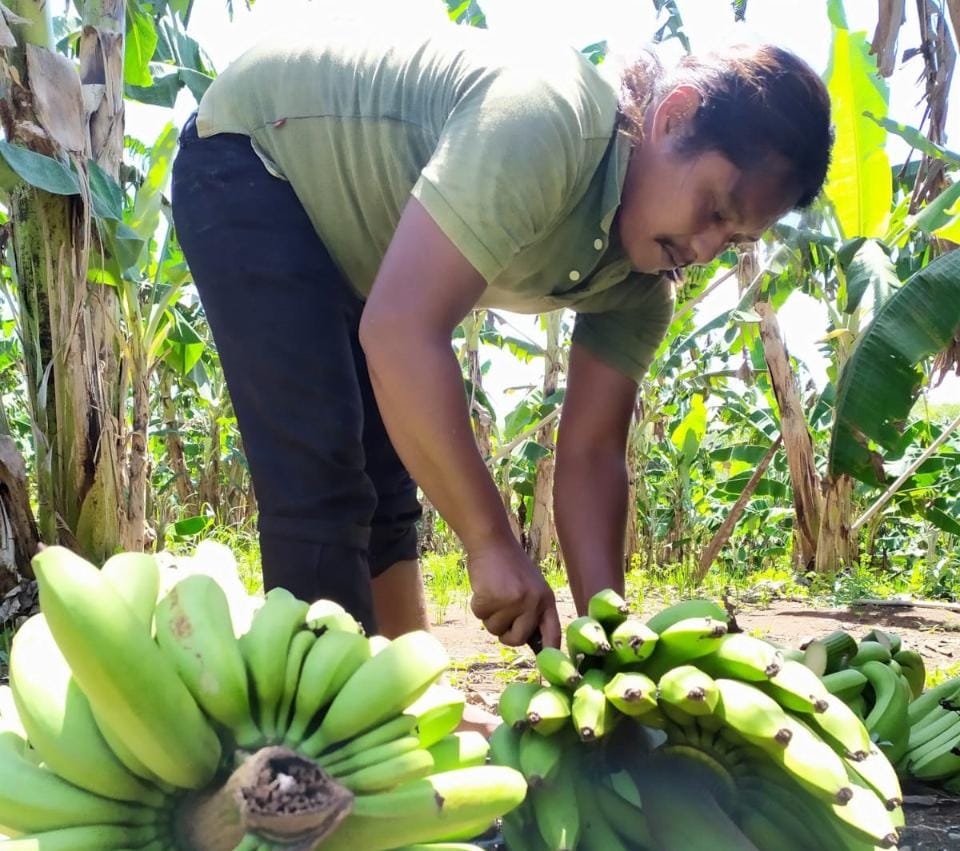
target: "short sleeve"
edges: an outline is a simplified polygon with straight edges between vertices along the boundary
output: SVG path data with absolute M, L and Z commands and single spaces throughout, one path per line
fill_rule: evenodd
M 584 346 L 600 359 L 628 377 L 639 383 L 646 373 L 660 344 L 666 335 L 674 313 L 674 289 L 670 279 L 635 274 L 618 286 L 614 292 L 599 294 L 606 297 L 600 303 L 576 305 L 577 314 L 574 328 L 573 341 Z
M 528 71 L 499 71 L 492 80 L 476 85 L 459 99 L 444 125 L 437 146 L 411 191 L 438 225 L 488 283 L 494 281 L 516 255 L 554 225 L 569 210 L 582 177 L 585 146 L 577 107 L 558 88 Z

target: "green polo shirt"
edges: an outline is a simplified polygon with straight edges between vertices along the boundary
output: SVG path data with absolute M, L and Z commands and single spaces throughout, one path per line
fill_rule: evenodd
M 226 132 L 245 134 L 272 173 L 289 181 L 337 265 L 363 298 L 369 292 L 405 205 L 412 194 L 488 284 L 477 306 L 535 313 L 566 307 L 577 312 L 573 339 L 636 381 L 644 374 L 673 314 L 673 290 L 669 279 L 636 273 L 611 234 L 630 150 L 629 140 L 616 130 L 618 91 L 588 60 L 569 47 L 542 47 L 486 31 L 452 25 L 418 34 L 388 36 L 337 29 L 300 39 L 266 42 L 247 52 L 214 81 L 201 101 L 197 122 L 200 137 Z

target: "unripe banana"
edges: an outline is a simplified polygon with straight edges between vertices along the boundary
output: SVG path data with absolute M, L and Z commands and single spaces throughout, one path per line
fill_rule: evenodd
M 521 771 L 519 755 L 519 745 L 522 732 L 516 730 L 505 722 L 494 729 L 490 737 L 490 757 L 493 764 L 511 768 L 517 771 Z
M 851 787 L 851 797 L 843 804 L 830 804 L 834 815 L 860 838 L 883 848 L 895 848 L 899 840 L 899 836 L 890 814 L 874 792 L 856 784 Z
M 462 721 L 465 705 L 465 695 L 447 683 L 438 683 L 429 687 L 425 693 L 404 710 L 404 714 L 411 716 L 416 719 L 416 730 L 422 747 L 428 748 L 456 730 Z
M 547 848 L 556 851 L 572 851 L 577 848 L 580 834 L 580 809 L 573 778 L 573 773 L 566 759 L 563 759 L 551 782 L 531 787 L 528 795 L 538 829 Z
M 105 722 L 137 759 L 166 782 L 184 788 L 204 788 L 218 768 L 221 752 L 219 739 L 167 658 L 123 601 L 94 566 L 62 547 L 48 547 L 34 557 L 33 564 L 40 591 L 40 602 L 51 631 L 76 680 L 93 707 L 99 722 Z
M 610 638 L 613 656 L 617 665 L 627 666 L 643 662 L 653 654 L 659 637 L 649 626 L 637 618 L 628 618 L 612 631 Z
M 896 763 L 906 751 L 908 740 L 908 700 L 901 687 L 897 676 L 885 663 L 877 661 L 870 661 L 860 666 L 860 670 L 869 680 L 875 695 L 874 705 L 865 719 L 865 725 L 873 738 L 891 762 Z
M 156 604 L 156 641 L 198 704 L 207 714 L 230 730 L 241 748 L 254 749 L 263 739 L 251 715 L 251 699 L 244 660 L 234 633 L 227 597 L 215 580 L 206 575 L 194 574 L 182 579 Z
M 574 692 L 571 711 L 571 715 L 574 727 L 582 741 L 593 741 L 602 737 L 611 729 L 616 719 L 612 706 L 607 700 L 604 691 L 609 677 L 601 670 L 590 670 L 584 676 L 583 681 Z
M 311 757 L 316 757 L 322 749 L 322 743 L 313 741 L 308 749 L 304 740 L 307 731 L 319 712 L 327 707 L 344 685 L 363 664 L 371 658 L 370 642 L 363 636 L 347 632 L 331 631 L 318 638 L 311 647 L 304 662 L 294 702 L 293 717 L 284 738 L 284 744 Z
M 952 727 L 939 736 L 908 754 L 904 760 L 908 773 L 921 780 L 930 781 L 942 780 L 960 772 L 960 729 Z
M 767 642 L 744 633 L 732 633 L 723 636 L 714 650 L 700 660 L 699 665 L 703 670 L 714 676 L 732 678 L 747 681 L 764 681 L 776 676 L 781 670 L 784 660 L 775 647 Z
M 386 722 L 330 751 L 314 758 L 318 765 L 328 770 L 330 766 L 361 754 L 369 752 L 389 743 L 412 735 L 416 737 L 416 723 L 415 719 L 406 715 L 399 715 Z
M 484 765 L 490 750 L 490 745 L 485 737 L 476 730 L 451 733 L 427 748 L 433 759 L 435 772 L 441 772 L 474 766 Z
M 364 634 L 364 630 L 360 623 L 347 612 L 333 613 L 308 619 L 309 629 L 319 636 L 328 631 L 344 631 L 359 634 Z
M 557 773 L 566 743 L 563 736 L 542 736 L 531 730 L 526 730 L 520 735 L 519 750 L 519 759 L 521 771 L 532 788 L 553 780 Z
M 900 637 L 894 633 L 886 632 L 877 628 L 874 628 L 864 636 L 863 641 L 867 641 L 879 643 L 887 648 L 893 654 L 899 653 L 902 648 L 902 642 Z
M 685 665 L 673 669 L 665 673 L 658 682 L 659 696 L 658 704 L 666 711 L 664 705 L 680 710 L 692 716 L 708 715 L 714 712 L 721 695 L 713 678 L 695 666 Z
M 867 679 L 859 670 L 849 668 L 828 674 L 821 678 L 821 682 L 826 690 L 837 697 L 845 703 L 862 692 L 867 683 Z
M 566 688 L 575 688 L 581 680 L 581 675 L 568 655 L 558 648 L 546 647 L 537 654 L 536 658 L 538 670 L 542 677 L 551 685 Z
M 477 766 L 438 774 L 405 783 L 387 792 L 359 796 L 355 799 L 353 811 L 324 843 L 323 851 L 384 851 L 449 835 L 470 826 L 489 823 L 521 803 L 528 789 L 520 772 L 500 766 Z
M 942 708 L 942 711 L 929 713 L 933 720 L 927 723 L 916 725 L 910 728 L 907 747 L 907 753 L 916 750 L 941 735 L 946 731 L 955 728 L 960 732 L 960 713 Z
M 843 805 L 850 799 L 851 785 L 845 763 L 832 749 L 817 736 L 809 726 L 797 717 L 789 717 L 790 739 L 784 748 L 776 742 L 767 742 L 760 746 L 805 787 L 829 803 Z
M 856 639 L 846 631 L 837 630 L 819 639 L 826 652 L 827 658 L 825 674 L 831 674 L 847 668 L 852 658 L 856 655 L 858 647 Z
M 400 712 L 421 696 L 447 668 L 449 660 L 445 650 L 435 637 L 424 631 L 414 631 L 397 637 L 386 649 L 363 664 L 345 684 L 331 704 L 316 734 L 316 741 L 327 747 L 369 730 Z
M 613 630 L 626 619 L 629 613 L 629 608 L 624 599 L 613 589 L 605 589 L 592 596 L 588 602 L 588 610 L 587 615 L 597 621 L 607 630 Z
M 807 719 L 812 726 L 819 730 L 823 737 L 839 749 L 841 753 L 855 760 L 865 758 L 874 747 L 869 734 L 861 719 L 844 703 L 837 697 L 830 695 L 825 700 L 827 707 L 825 711 L 810 715 Z
M 399 756 L 421 748 L 418 738 L 414 735 L 408 735 L 393 740 L 372 748 L 367 749 L 345 758 L 327 763 L 322 765 L 325 771 L 335 777 L 342 777 L 373 765 L 380 764 Z
M 105 849 L 144 849 L 157 835 L 157 829 L 151 826 L 136 827 L 111 824 L 93 824 L 65 828 L 22 835 L 2 842 L 3 851 L 105 851 Z
M 902 791 L 896 771 L 881 751 L 875 749 L 862 759 L 856 760 L 845 758 L 848 770 L 852 772 L 873 789 L 880 798 L 888 812 L 893 813 L 901 807 L 903 800 Z
M 581 656 L 602 656 L 610 652 L 611 647 L 607 636 L 602 625 L 596 620 L 588 616 L 584 616 L 576 619 L 569 624 L 566 629 L 566 638 L 567 650 L 571 658 L 575 660 Z
M 571 701 L 566 691 L 556 686 L 548 686 L 540 689 L 531 699 L 527 708 L 527 721 L 530 727 L 542 736 L 550 736 L 562 729 L 566 726 L 571 715 Z
M 430 774 L 434 769 L 434 761 L 429 751 L 419 748 L 398 755 L 382 762 L 360 769 L 353 773 L 338 777 L 338 782 L 357 795 L 369 794 L 386 791 L 399 785 Z
M 875 641 L 862 641 L 859 646 L 857 652 L 849 663 L 849 667 L 861 667 L 866 663 L 872 661 L 878 661 L 885 664 L 889 663 L 892 659 L 892 655 L 889 648 Z
M 15 704 L 15 701 L 11 687 L 5 684 L 0 686 L 0 732 L 7 731 L 13 732 L 23 739 L 28 738 Z
M 277 713 L 277 723 L 276 738 L 281 739 L 286 734 L 291 718 L 291 713 L 298 689 L 301 674 L 306 657 L 318 637 L 312 630 L 305 629 L 296 633 L 291 642 L 287 658 L 282 696 Z
M 804 714 L 818 713 L 826 711 L 830 694 L 824 687 L 820 679 L 802 663 L 784 661 L 780 670 L 768 680 L 759 682 L 758 687 L 787 709 Z
M 525 730 L 529 723 L 527 716 L 529 704 L 534 695 L 540 691 L 541 687 L 538 683 L 523 683 L 515 682 L 507 685 L 501 693 L 498 711 L 505 724 L 518 731 Z
M 101 574 L 128 606 L 133 614 L 144 626 L 148 633 L 152 635 L 154 610 L 158 596 L 160 582 L 159 569 L 156 559 L 148 553 L 126 552 L 113 555 L 102 565 Z
M 15 634 L 11 649 L 10 672 L 12 691 L 22 722 L 31 744 L 50 769 L 77 786 L 105 797 L 137 802 L 156 807 L 164 805 L 165 797 L 156 787 L 150 786 L 134 775 L 119 761 L 101 734 L 91 711 L 89 702 L 74 679 L 67 663 L 49 631 L 45 618 L 42 613 L 33 616 L 23 623 Z
M 0 823 L 19 833 L 32 833 L 82 825 L 114 824 L 143 825 L 154 823 L 159 815 L 156 809 L 103 797 L 75 786 L 48 769 L 31 763 L 21 755 L 12 733 L 1 733 L 0 738 Z
M 907 649 L 902 649 L 894 653 L 894 660 L 901 665 L 902 671 L 910 686 L 913 698 L 917 698 L 922 694 L 926 677 L 925 663 L 918 652 Z
M 627 848 L 632 849 L 636 847 L 649 848 L 653 846 L 645 815 L 639 807 L 631 802 L 634 798 L 627 798 L 600 782 L 589 783 L 592 794 L 592 802 L 619 839 L 627 843 Z M 586 842 L 590 833 L 589 818 L 584 817 L 582 830 Z M 639 803 L 639 791 L 631 778 L 637 803 Z M 597 845 L 595 851 L 605 851 L 606 845 Z M 613 843 L 608 847 L 620 851 L 620 845 Z M 578 781 L 584 777 L 578 772 Z
M 644 667 L 644 672 L 656 680 L 670 669 L 699 659 L 713 652 L 727 633 L 727 626 L 725 622 L 708 618 L 697 617 L 678 621 L 660 632 L 656 647 Z
M 681 621 L 693 618 L 710 618 L 728 623 L 729 617 L 725 609 L 710 600 L 702 599 L 692 599 L 675 604 L 659 612 L 647 621 L 647 625 L 655 632 L 659 634 L 668 628 Z
M 263 604 L 254 615 L 249 631 L 239 639 L 240 650 L 243 656 L 252 686 L 258 726 L 268 740 L 274 739 L 277 732 L 277 714 L 282 697 L 288 652 L 294 635 L 305 627 L 305 617 L 309 607 L 307 603 L 298 599 L 285 588 L 275 587 L 266 593 Z
M 937 705 L 957 698 L 960 693 L 960 677 L 955 677 L 945 681 L 937 686 L 927 690 L 908 705 L 908 720 L 910 725 L 914 724 L 929 712 Z
M 633 717 L 641 717 L 657 707 L 657 684 L 644 674 L 635 672 L 622 672 L 617 674 L 604 686 L 604 693 L 608 701 L 622 714 Z

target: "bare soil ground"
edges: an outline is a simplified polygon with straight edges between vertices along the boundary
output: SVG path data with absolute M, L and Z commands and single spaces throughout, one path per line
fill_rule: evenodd
M 905 643 L 923 656 L 929 673 L 960 663 L 960 614 L 944 610 L 912 608 L 819 608 L 806 601 L 774 599 L 764 604 L 743 603 L 737 607 L 737 621 L 743 629 L 761 635 L 778 644 L 792 646 L 841 628 L 859 637 L 874 627 L 897 633 Z M 488 634 L 465 605 L 450 605 L 434 631 L 448 650 L 454 663 L 456 684 L 467 692 L 469 701 L 496 711 L 497 695 L 505 683 L 517 678 L 526 678 L 533 669 L 533 653 L 527 648 L 505 649 Z M 907 827 L 902 834 L 901 851 L 940 851 L 944 849 L 960 849 L 960 799 L 946 796 L 934 789 L 917 786 L 906 789 Z M 562 590 L 557 594 L 562 624 L 577 616 L 569 592 Z M 663 600 L 647 599 L 642 610 L 649 616 L 664 607 Z

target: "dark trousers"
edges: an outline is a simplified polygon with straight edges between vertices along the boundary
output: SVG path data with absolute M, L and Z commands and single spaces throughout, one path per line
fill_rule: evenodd
M 201 140 L 192 117 L 183 129 L 173 171 L 172 202 L 176 231 L 212 331 L 240 429 L 260 509 L 259 530 L 265 589 L 281 585 L 308 602 L 322 597 L 340 602 L 372 632 L 375 628 L 370 579 L 397 561 L 416 558 L 416 522 L 420 514 L 415 485 L 394 451 L 381 420 L 357 334 L 363 304 L 334 264 L 290 185 L 268 173 L 245 135 L 222 134 Z

